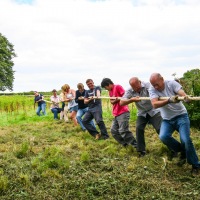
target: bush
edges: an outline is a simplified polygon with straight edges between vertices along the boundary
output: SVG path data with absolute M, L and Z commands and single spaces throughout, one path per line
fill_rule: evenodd
M 198 69 L 195 69 L 185 72 L 182 79 L 181 77 L 181 83 L 185 92 L 189 95 L 196 96 L 200 97 L 200 70 Z M 191 126 L 195 127 L 200 128 L 200 122 L 199 124 L 200 118 L 200 112 L 199 114 L 200 106 L 200 101 L 192 101 L 191 103 L 187 104 L 185 104 L 186 108 L 188 112 L 191 123 Z

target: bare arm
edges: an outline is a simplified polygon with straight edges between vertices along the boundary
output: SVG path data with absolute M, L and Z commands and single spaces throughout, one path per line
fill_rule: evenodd
M 134 102 L 139 102 L 140 100 L 138 95 L 137 97 L 133 97 L 129 99 L 121 99 L 120 102 L 121 107 L 122 106 L 127 105 Z
M 180 89 L 177 94 L 180 96 L 184 97 L 188 95 L 183 91 L 185 90 Z
M 170 96 L 169 99 L 163 100 L 158 99 L 160 98 L 155 98 L 151 100 L 151 102 L 153 106 L 155 109 L 158 108 L 162 107 L 170 103 L 178 103 L 178 101 L 172 102 L 168 101 L 170 100 Z M 177 92 L 178 97 L 179 96 L 180 96 L 184 97 L 187 96 L 185 92 L 181 89 Z
M 119 100 L 116 96 L 116 99 L 110 99 L 111 104 L 113 104 L 113 105 L 119 102 L 120 102 L 120 98 Z
M 159 100 L 159 98 L 155 98 L 151 100 L 151 101 L 153 108 L 156 108 L 154 109 L 162 107 L 168 104 L 168 99 L 164 100 Z

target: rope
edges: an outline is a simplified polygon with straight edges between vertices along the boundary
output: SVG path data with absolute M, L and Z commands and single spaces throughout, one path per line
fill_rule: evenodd
M 43 101 L 44 101 L 51 104 L 54 102 L 48 101 L 43 99 Z
M 94 97 L 90 97 L 88 98 L 97 99 L 108 99 L 112 100 L 119 99 L 119 100 L 124 98 L 120 97 L 108 97 L 102 96 L 98 97 L 96 96 L 92 96 Z M 200 100 L 200 97 L 190 97 L 189 95 L 188 99 L 193 101 L 197 101 Z M 150 97 L 140 97 L 137 99 L 142 100 L 151 100 Z M 164 100 L 169 99 L 169 97 L 159 97 L 160 100 Z M 184 101 L 184 97 L 178 97 L 177 99 L 181 101 Z M 45 100 L 42 100 L 48 103 L 52 104 L 53 102 Z M 85 99 L 81 99 L 79 100 L 83 100 Z M 61 103 L 60 101 L 59 103 Z
M 121 97 L 106 97 L 102 96 L 98 97 L 96 96 L 91 97 L 94 99 L 113 99 L 111 100 L 120 99 L 124 99 Z M 196 100 L 194 101 L 199 100 L 200 100 L 200 97 L 190 97 L 189 95 L 188 99 L 191 100 Z M 139 97 L 139 100 L 151 100 L 150 97 Z M 169 97 L 159 97 L 160 100 L 165 100 L 171 98 Z M 177 99 L 181 101 L 185 100 L 184 99 L 184 97 L 178 97 Z

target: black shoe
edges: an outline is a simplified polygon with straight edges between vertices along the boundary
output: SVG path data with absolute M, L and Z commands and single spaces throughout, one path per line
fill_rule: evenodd
M 180 168 L 181 167 L 186 163 L 186 156 L 185 152 L 181 152 L 181 154 L 179 160 L 177 164 Z
M 109 136 L 101 136 L 100 140 L 101 138 L 101 140 L 105 140 L 109 139 Z
M 198 167 L 193 166 L 191 171 L 191 175 L 194 176 L 199 176 L 200 174 L 200 166 Z
M 146 155 L 146 151 L 138 151 L 138 157 L 144 157 Z
M 123 143 L 123 147 L 125 147 L 125 149 L 128 145 L 126 142 L 124 145 Z
M 134 140 L 129 144 L 135 148 L 137 148 L 137 144 L 136 140 Z
M 170 150 L 167 156 L 169 161 L 172 161 L 174 159 L 172 158 L 178 157 L 178 152 L 172 151 L 174 150 Z

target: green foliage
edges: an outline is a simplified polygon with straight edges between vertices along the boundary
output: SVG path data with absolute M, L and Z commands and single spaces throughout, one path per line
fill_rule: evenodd
M 7 38 L 0 33 L 0 91 L 4 91 L 7 89 L 11 91 L 12 91 L 13 87 L 14 76 L 14 72 L 12 68 L 14 64 L 12 60 L 16 55 L 14 51 L 14 46 L 9 42 Z
M 183 88 L 188 95 L 197 96 L 199 97 L 200 95 L 200 69 L 195 69 L 185 72 L 182 79 L 181 77 L 181 83 L 183 87 Z M 200 107 L 200 101 L 193 101 L 190 103 L 185 105 L 187 109 L 191 123 L 192 126 L 200 128 L 200 122 L 199 124 L 200 118 L 200 111 L 199 113 Z

